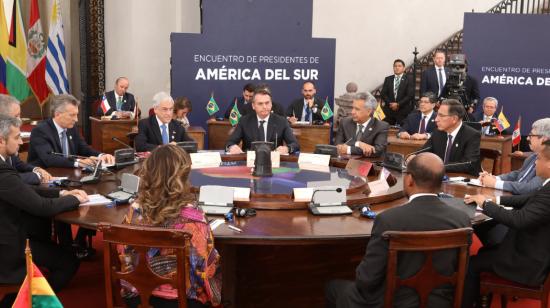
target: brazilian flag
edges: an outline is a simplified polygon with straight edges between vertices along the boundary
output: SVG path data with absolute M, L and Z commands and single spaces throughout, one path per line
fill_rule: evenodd
M 333 117 L 333 111 L 332 111 L 328 102 L 328 96 L 326 99 L 323 107 L 321 113 L 323 120 L 326 121 L 330 118 Z
M 219 107 L 216 102 L 212 94 L 208 103 L 206 107 L 207 113 L 208 111 L 209 116 L 211 116 L 217 112 L 219 111 Z
M 230 114 L 229 120 L 231 125 L 234 126 L 239 123 L 241 116 L 242 116 L 239 111 L 237 107 L 237 100 L 235 100 L 235 102 Z

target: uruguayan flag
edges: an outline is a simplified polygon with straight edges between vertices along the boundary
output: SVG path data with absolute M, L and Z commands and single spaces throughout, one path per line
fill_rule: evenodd
M 66 63 L 66 57 L 63 32 L 63 25 L 61 17 L 61 11 L 60 0 L 54 0 L 50 22 L 46 66 L 46 82 L 53 93 L 57 95 L 69 92 L 69 84 L 67 76 Z

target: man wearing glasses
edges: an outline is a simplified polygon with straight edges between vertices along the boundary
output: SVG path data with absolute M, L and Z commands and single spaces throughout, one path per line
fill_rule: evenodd
M 435 121 L 438 128 L 432 134 L 422 148 L 427 152 L 431 152 L 437 155 L 444 161 L 446 172 L 468 173 L 472 175 L 478 175 L 481 170 L 480 159 L 480 142 L 481 136 L 479 132 L 467 125 L 463 125 L 462 120 L 466 113 L 464 107 L 458 100 L 452 99 L 443 100 Z M 411 155 L 408 160 L 412 159 L 413 155 Z
M 153 106 L 155 115 L 148 118 L 140 120 L 138 127 L 138 134 L 135 138 L 135 142 L 136 150 L 139 152 L 151 151 L 160 145 L 185 141 L 195 141 L 188 136 L 184 128 L 179 121 L 173 119 L 172 117 L 174 106 L 174 101 L 172 97 L 165 92 L 159 92 L 153 96 Z

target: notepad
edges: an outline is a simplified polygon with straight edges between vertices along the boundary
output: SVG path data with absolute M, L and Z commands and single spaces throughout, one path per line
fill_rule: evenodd
M 85 203 L 80 204 L 80 206 L 96 206 L 109 204 L 113 201 L 109 199 L 100 194 L 91 194 L 93 195 L 88 195 L 89 201 Z

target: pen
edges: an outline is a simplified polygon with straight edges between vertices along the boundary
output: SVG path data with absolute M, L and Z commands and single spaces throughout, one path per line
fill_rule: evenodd
M 229 228 L 235 231 L 239 232 L 243 232 L 243 230 L 239 228 L 232 225 L 228 225 L 228 229 Z

